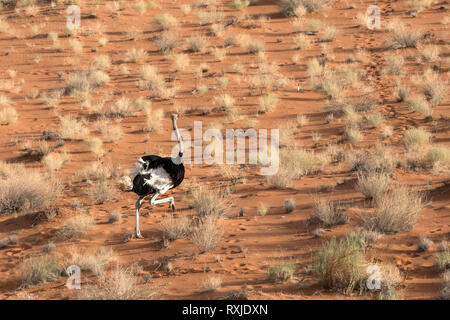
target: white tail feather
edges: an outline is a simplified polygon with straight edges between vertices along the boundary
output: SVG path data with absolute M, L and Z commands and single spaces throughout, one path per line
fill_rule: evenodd
M 131 191 L 133 188 L 133 184 L 131 178 L 128 176 L 123 176 L 119 179 L 118 183 L 118 186 L 120 190 L 125 191 Z

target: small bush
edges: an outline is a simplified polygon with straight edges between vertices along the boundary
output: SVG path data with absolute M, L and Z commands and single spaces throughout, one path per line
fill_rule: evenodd
M 101 119 L 94 123 L 95 130 L 96 129 L 102 136 L 104 141 L 107 142 L 113 142 L 117 141 L 121 139 L 123 135 L 123 131 L 120 125 L 114 125 L 109 121 L 105 119 Z
M 442 276 L 443 283 L 440 291 L 441 299 L 446 300 L 450 300 L 450 271 L 445 271 Z
M 259 206 L 258 204 L 257 211 L 258 215 L 263 216 L 265 216 L 267 214 L 268 210 L 267 206 L 262 203 L 261 202 Z
M 56 249 L 56 245 L 52 242 L 50 242 L 45 245 L 44 245 L 42 249 L 44 253 L 48 253 L 52 252 Z
M 420 147 L 427 146 L 431 141 L 431 134 L 423 129 L 419 128 L 411 128 L 413 129 L 409 129 L 405 132 L 402 140 L 406 148 L 410 149 L 416 147 Z
M 446 166 L 450 165 L 450 148 L 449 148 L 445 146 L 442 146 L 438 145 L 440 146 L 435 146 L 431 147 L 428 151 L 428 157 L 430 161 L 433 166 L 438 163 Z
M 156 42 L 156 46 L 158 50 L 164 53 L 170 52 L 176 47 L 178 43 L 178 40 L 177 35 L 171 32 L 163 32 L 158 38 Z
M 103 142 L 100 138 L 94 137 L 93 138 L 89 138 L 85 141 L 89 148 L 91 152 L 92 152 L 98 156 L 99 157 L 103 155 L 104 153 L 103 149 L 102 148 Z
M 155 298 L 158 294 L 157 290 L 152 286 L 145 285 L 139 286 L 137 279 L 132 271 L 128 269 L 124 269 L 123 267 L 118 267 L 112 271 L 107 273 L 105 272 L 100 275 L 99 280 L 99 284 L 89 289 L 83 290 L 78 297 L 83 300 L 146 300 Z
M 404 24 L 397 20 L 395 20 L 388 24 L 389 36 L 386 42 L 386 46 L 393 49 L 405 48 L 412 47 L 416 47 L 420 42 L 423 37 L 422 32 L 416 28 L 415 29 L 408 27 Z
M 378 293 L 378 300 L 396 300 L 400 299 L 400 297 L 396 290 L 400 283 L 401 283 L 402 279 L 400 272 L 396 266 L 390 265 L 381 266 L 381 289 Z
M 432 108 L 427 100 L 422 96 L 412 96 L 406 100 L 407 105 L 409 110 L 414 111 L 412 112 L 417 112 L 422 115 L 426 117 L 431 117 L 433 112 Z
M 397 83 L 395 90 L 395 95 L 398 102 L 404 101 L 408 98 L 409 94 L 409 88 L 406 86 L 399 83 Z
M 258 112 L 263 113 L 269 112 L 273 111 L 276 107 L 278 100 L 277 96 L 272 93 L 267 93 L 267 94 L 259 98 L 258 111 Z
M 248 45 L 248 52 L 252 54 L 263 52 L 265 49 L 265 44 L 264 40 L 253 40 L 255 41 L 251 41 Z
M 347 126 L 345 129 L 345 136 L 348 141 L 353 145 L 355 145 L 360 141 L 363 139 L 363 135 L 360 130 L 356 127 L 352 126 Z
M 293 39 L 295 46 L 296 49 L 307 49 L 311 47 L 311 44 L 312 42 L 308 36 L 304 34 L 297 34 Z
M 308 12 L 314 12 L 318 11 L 326 5 L 332 1 L 330 0 L 280 0 L 279 5 L 281 10 L 285 15 L 289 17 L 294 15 L 301 16 L 298 12 L 300 7 L 304 8 Z
M 148 58 L 148 54 L 146 50 L 141 48 L 141 49 L 132 48 L 132 49 L 127 50 L 125 54 L 124 59 L 126 62 L 130 62 L 137 63 L 142 61 Z
M 294 211 L 296 206 L 295 201 L 294 199 L 286 199 L 285 202 L 285 211 L 286 213 L 290 213 L 290 212 Z
M 266 177 L 266 181 L 270 184 L 274 186 L 276 188 L 283 189 L 291 186 L 292 181 L 295 177 L 294 173 L 287 168 L 285 167 L 280 167 L 276 174 L 268 175 Z
M 384 70 L 385 74 L 392 75 L 397 75 L 401 74 L 402 69 L 404 65 L 404 58 L 400 55 L 389 55 L 386 59 L 386 64 Z
M 4 213 L 8 213 L 26 210 L 30 210 L 43 209 L 48 207 L 48 205 L 58 191 L 58 184 L 53 181 L 50 181 L 38 172 L 27 170 L 21 170 L 16 168 L 5 169 L 7 176 L 1 179 L 2 174 L 0 171 L 0 215 Z M 14 170 L 15 174 L 11 174 Z
M 384 119 L 382 115 L 377 113 L 373 113 L 366 116 L 367 127 L 370 128 L 376 128 L 383 120 Z
M 111 61 L 109 56 L 105 55 L 100 55 L 94 59 L 94 63 L 93 64 L 94 68 L 98 69 L 99 70 L 105 70 L 110 68 L 111 66 Z
M 222 278 L 218 276 L 208 276 L 202 283 L 199 289 L 199 292 L 211 292 L 215 291 L 221 287 L 222 283 Z
M 319 38 L 319 41 L 322 42 L 329 42 L 333 41 L 336 37 L 337 33 L 337 29 L 335 27 L 331 26 L 328 26 L 324 29 L 322 37 Z
M 160 130 L 162 127 L 161 123 L 164 115 L 162 109 L 154 110 L 153 110 L 149 108 L 147 109 L 146 110 L 146 125 L 144 129 L 144 132 L 151 132 Z
M 206 48 L 208 45 L 208 41 L 203 37 L 199 35 L 195 35 L 186 39 L 186 43 L 189 50 L 193 52 L 199 52 Z
M 356 187 L 356 189 L 360 192 L 367 198 L 375 198 L 388 191 L 390 187 L 390 182 L 391 180 L 389 175 L 385 173 L 373 172 L 366 173 L 362 172 L 358 172 L 357 176 L 358 180 Z
M 178 22 L 177 19 L 170 14 L 166 13 L 165 13 L 163 14 L 162 14 L 155 16 L 154 21 L 155 24 L 163 30 L 169 30 L 177 27 L 178 26 Z
M 118 211 L 113 211 L 108 214 L 108 221 L 109 223 L 113 223 L 121 220 L 122 216 L 122 214 Z
M 86 234 L 87 232 L 93 228 L 95 222 L 92 216 L 85 214 L 78 214 L 77 216 L 73 217 L 66 221 L 62 228 L 57 231 L 57 236 L 62 239 L 78 239 L 82 236 Z
M 54 255 L 45 255 L 31 258 L 29 258 L 23 261 L 20 266 L 20 275 L 24 286 L 28 287 L 42 284 L 47 282 L 56 280 L 60 275 L 60 270 L 58 258 Z
M 214 103 L 220 105 L 218 106 L 226 111 L 234 107 L 235 105 L 235 99 L 229 95 L 227 94 L 223 94 L 219 96 L 216 96 L 214 99 Z
M 365 286 L 365 282 L 367 277 L 365 263 L 366 265 L 364 248 L 360 243 L 351 238 L 347 238 L 337 241 L 334 236 L 331 240 L 324 242 L 322 249 L 317 254 L 313 261 L 312 270 L 313 274 L 317 277 L 321 285 L 328 289 L 336 289 L 344 291 L 344 293 L 349 293 L 355 290 L 363 290 Z
M 448 249 L 442 252 L 439 252 L 435 254 L 435 266 L 438 270 L 443 271 L 449 270 L 450 268 L 450 252 Z
M 413 191 L 409 188 L 405 186 L 400 186 L 393 189 L 391 193 L 386 194 L 377 198 L 375 204 L 375 212 L 368 214 L 362 216 L 363 222 L 369 230 L 375 230 L 384 233 L 397 233 L 411 230 L 416 223 L 419 214 L 422 210 L 424 206 L 424 199 L 421 193 Z
M 67 162 L 69 158 L 68 154 L 64 152 L 65 153 L 52 153 L 47 155 L 43 157 L 41 161 L 47 169 L 51 172 L 55 171 L 60 170 L 63 164 Z
M 184 71 L 189 67 L 190 63 L 190 59 L 188 55 L 186 54 L 176 54 L 174 58 L 174 63 L 175 69 L 177 72 Z
M 18 114 L 16 110 L 14 108 L 10 107 L 5 107 L 7 108 L 3 108 L 0 112 L 0 122 L 4 122 L 9 125 L 10 124 L 14 124 L 18 119 Z
M 121 97 L 121 98 L 115 101 L 114 104 L 108 106 L 104 111 L 104 115 L 107 117 L 112 118 L 116 117 L 121 118 L 132 115 L 136 112 L 130 100 L 126 97 Z
M 432 107 L 436 106 L 446 99 L 448 88 L 448 82 L 446 79 L 442 79 L 439 74 L 431 69 L 427 69 L 423 74 L 413 77 L 413 81 L 415 85 L 419 87 L 423 94 L 424 94 Z
M 383 172 L 387 174 L 391 174 L 397 165 L 394 154 L 389 149 L 385 147 L 377 144 L 375 150 L 363 150 L 350 152 L 350 151 L 345 154 L 345 160 L 349 166 L 351 171 L 352 170 L 362 171 L 366 173 L 375 172 Z
M 110 82 L 110 78 L 107 73 L 100 70 L 94 69 L 86 71 L 80 71 L 76 72 L 72 75 L 66 79 L 66 92 L 74 96 L 80 97 L 86 99 L 89 93 L 93 91 L 96 88 L 104 85 Z
M 89 190 L 89 195 L 95 200 L 96 204 L 101 204 L 112 199 L 115 195 L 116 194 L 116 190 L 108 181 L 104 180 L 98 180 Z
M 193 202 L 192 206 L 200 217 L 209 216 L 221 216 L 225 214 L 225 204 L 221 193 L 216 190 L 213 190 L 200 186 L 191 191 Z
M 4 249 L 2 248 L 9 246 L 7 245 L 13 244 L 13 245 L 18 243 L 18 238 L 15 236 L 8 236 L 1 239 L 0 240 L 0 249 Z
M 349 217 L 345 215 L 339 207 L 338 203 L 331 201 L 322 199 L 315 202 L 314 211 L 312 215 L 311 214 L 311 219 L 317 219 L 321 222 L 328 227 L 347 223 Z
M 269 280 L 270 279 L 279 282 L 284 282 L 292 278 L 294 274 L 295 270 L 295 265 L 293 264 L 283 263 L 285 264 L 279 264 L 275 266 L 269 268 L 268 273 Z
M 203 218 L 196 227 L 192 228 L 192 231 L 190 237 L 192 241 L 197 247 L 201 253 L 203 253 L 211 251 L 219 245 L 222 239 L 223 235 L 223 229 L 220 223 L 218 216 L 210 215 Z
M 419 251 L 420 252 L 429 250 L 434 244 L 433 241 L 428 238 L 424 237 L 422 238 L 421 238 L 417 246 L 417 251 Z
M 65 263 L 66 266 L 75 265 L 79 266 L 82 271 L 91 271 L 95 275 L 100 275 L 105 269 L 110 262 L 116 259 L 112 250 L 112 249 L 103 248 L 95 250 L 92 254 L 83 250 L 74 248 L 69 252 L 71 252 L 71 256 Z
M 172 241 L 175 240 L 187 237 L 190 231 L 190 223 L 189 219 L 185 216 L 177 219 L 170 215 L 161 222 L 161 226 L 164 238 Z
M 251 2 L 250 0 L 232 0 L 230 4 L 230 7 L 237 10 L 241 10 L 249 6 Z
M 88 135 L 89 131 L 85 126 L 83 121 L 79 121 L 75 118 L 71 116 L 60 117 L 60 128 L 59 133 L 63 139 L 67 139 L 74 140 L 84 139 Z

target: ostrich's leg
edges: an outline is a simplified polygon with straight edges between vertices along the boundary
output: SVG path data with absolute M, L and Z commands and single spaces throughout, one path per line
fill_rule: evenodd
M 160 194 L 161 193 L 157 193 L 151 198 L 150 203 L 151 205 L 163 203 L 168 202 L 170 202 L 170 209 L 171 207 L 173 211 L 175 211 L 174 200 L 174 198 L 173 197 L 163 198 L 165 199 L 156 200 L 156 199 Z
M 143 238 L 143 237 L 140 232 L 139 223 L 139 215 L 142 202 L 142 201 L 144 198 L 144 196 L 140 196 L 136 203 L 136 237 L 139 238 Z

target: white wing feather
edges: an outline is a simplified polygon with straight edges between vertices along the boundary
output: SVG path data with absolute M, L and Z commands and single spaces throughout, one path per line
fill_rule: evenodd
M 173 186 L 172 181 L 170 175 L 162 168 L 164 167 L 157 167 L 144 172 L 142 170 L 141 174 L 151 174 L 150 179 L 145 179 L 145 184 L 147 184 L 158 190 L 159 193 L 163 194 Z

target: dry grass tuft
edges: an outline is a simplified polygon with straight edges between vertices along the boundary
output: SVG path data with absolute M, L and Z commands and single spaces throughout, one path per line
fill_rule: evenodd
M 360 192 L 367 198 L 375 198 L 383 194 L 389 190 L 391 180 L 390 175 L 382 172 L 367 172 L 369 173 L 362 172 L 358 172 L 357 176 L 358 180 L 356 187 L 356 189 Z
M 29 287 L 43 284 L 47 282 L 56 280 L 60 277 L 61 269 L 59 265 L 59 261 L 56 255 L 46 254 L 46 255 L 25 259 L 20 265 L 20 276 L 25 287 Z
M 75 265 L 79 266 L 82 271 L 91 271 L 95 275 L 99 275 L 104 272 L 105 269 L 110 262 L 116 260 L 112 249 L 108 248 L 103 248 L 97 249 L 92 253 L 85 251 L 87 250 L 79 249 L 73 247 L 70 251 L 71 257 L 66 259 L 65 266 Z
M 295 210 L 296 204 L 294 199 L 286 199 L 285 202 L 285 212 L 288 213 L 293 212 Z
M 91 91 L 92 92 L 96 88 L 104 85 L 110 82 L 110 78 L 108 74 L 100 70 L 94 68 L 87 71 L 78 71 L 66 79 L 66 87 L 65 91 L 71 95 L 85 99 Z
M 413 129 L 409 129 L 405 132 L 402 140 L 404 144 L 407 149 L 410 149 L 418 147 L 423 147 L 429 145 L 431 141 L 431 134 L 425 130 L 420 128 L 411 128 Z
M 450 271 L 445 271 L 442 276 L 442 282 L 443 280 L 442 286 L 440 292 L 441 299 L 446 300 L 450 300 Z
M 365 268 L 365 249 L 358 240 L 352 237 L 348 237 L 339 241 L 338 242 L 334 236 L 331 240 L 324 242 L 322 249 L 317 254 L 313 262 L 312 269 L 313 274 L 317 277 L 321 285 L 328 289 L 334 289 L 341 290 L 345 293 L 349 293 L 355 290 L 364 290 L 367 274 Z
M 399 55 L 388 55 L 386 59 L 386 63 L 383 72 L 388 75 L 397 75 L 401 74 L 402 69 L 404 65 L 404 60 L 403 56 Z
M 10 107 L 7 107 L 0 110 L 0 122 L 4 122 L 9 125 L 10 124 L 14 124 L 18 119 L 18 114 L 16 110 L 14 108 Z
M 186 39 L 186 44 L 188 48 L 191 52 L 199 52 L 206 48 L 208 46 L 208 42 L 205 38 L 200 35 L 194 35 Z
M 171 241 L 187 237 L 190 232 L 190 222 L 188 217 L 184 216 L 180 218 L 175 218 L 171 215 L 163 219 L 161 223 L 161 228 L 163 233 L 163 237 Z
M 129 62 L 138 63 L 148 58 L 148 54 L 146 50 L 141 48 L 141 49 L 132 48 L 132 49 L 127 50 L 124 57 L 124 61 Z
M 144 128 L 144 132 L 151 132 L 160 130 L 162 128 L 162 124 L 161 123 L 164 115 L 162 109 L 153 110 L 149 108 L 147 109 L 146 110 L 146 125 Z
M 435 254 L 435 266 L 438 270 L 443 271 L 445 271 L 450 270 L 450 252 L 448 247 L 442 250 L 442 251 Z
M 110 272 L 102 272 L 99 278 L 99 284 L 89 289 L 84 290 L 79 294 L 79 299 L 84 300 L 143 300 L 154 299 L 158 296 L 158 292 L 155 287 L 147 285 L 139 285 L 138 280 L 131 269 L 126 269 L 122 267 L 118 267 Z
M 423 38 L 423 32 L 415 28 L 407 27 L 406 25 L 398 20 L 394 20 L 388 24 L 389 36 L 386 42 L 386 46 L 393 49 L 405 48 L 418 46 L 420 42 Z
M 59 184 L 54 181 L 50 181 L 39 172 L 37 171 L 25 170 L 19 166 L 4 165 L 3 169 L 0 166 L 0 214 L 8 213 L 26 210 L 34 210 L 47 208 L 51 200 L 53 200 L 59 189 Z
M 291 279 L 294 275 L 295 270 L 296 268 L 295 264 L 289 263 L 280 263 L 268 269 L 268 275 L 269 279 L 270 279 L 277 282 L 284 282 Z
M 348 216 L 345 215 L 337 202 L 332 201 L 328 200 L 321 199 L 315 202 L 314 211 L 311 215 L 310 219 L 314 220 L 318 220 L 328 227 L 338 225 L 344 224 L 348 222 Z
M 87 214 L 81 214 L 81 213 L 67 220 L 63 226 L 57 231 L 57 236 L 62 239 L 78 239 L 92 229 L 95 223 L 94 218 Z
M 116 194 L 116 190 L 114 186 L 110 184 L 107 180 L 100 180 L 95 183 L 92 186 L 89 190 L 89 195 L 95 200 L 96 204 L 101 204 L 112 199 L 115 195 Z
M 366 173 L 375 172 L 391 174 L 394 170 L 397 165 L 395 157 L 391 150 L 381 145 L 376 145 L 375 150 L 350 150 L 345 153 L 345 161 L 352 170 L 362 171 Z
M 203 293 L 204 292 L 211 292 L 215 291 L 221 287 L 222 283 L 222 278 L 219 276 L 208 276 L 207 278 L 203 280 L 202 284 L 200 285 L 199 292 Z
M 108 223 L 112 223 L 120 221 L 122 217 L 122 214 L 118 211 L 113 211 L 108 214 Z
M 60 128 L 59 133 L 63 139 L 77 140 L 81 140 L 87 137 L 89 130 L 85 126 L 84 121 L 80 121 L 75 118 L 71 116 L 60 117 Z
M 204 217 L 200 220 L 198 225 L 192 228 L 190 237 L 192 241 L 197 247 L 201 253 L 203 253 L 211 251 L 219 245 L 222 239 L 223 235 L 223 228 L 220 222 L 220 218 L 216 215 L 210 215 Z
M 178 39 L 175 33 L 169 32 L 163 32 L 158 38 L 155 44 L 159 51 L 166 53 L 173 51 L 176 47 L 178 43 Z
M 421 252 L 426 251 L 433 247 L 434 244 L 433 241 L 426 237 L 422 237 L 417 245 L 417 251 Z
M 155 16 L 154 21 L 155 25 L 157 25 L 162 30 L 169 30 L 178 27 L 178 23 L 177 19 L 170 14 L 166 13 Z
M 193 202 L 192 206 L 196 211 L 199 217 L 210 216 L 223 216 L 225 213 L 225 203 L 223 197 L 223 193 L 217 190 L 213 190 L 206 188 L 202 186 L 199 186 L 191 191 Z
M 375 211 L 372 213 L 368 213 L 361 216 L 363 223 L 367 229 L 377 231 L 383 233 L 397 233 L 411 230 L 416 223 L 419 214 L 425 206 L 424 197 L 421 193 L 412 190 L 406 186 L 400 186 L 393 189 L 392 192 L 388 193 L 377 198 L 375 202 Z

